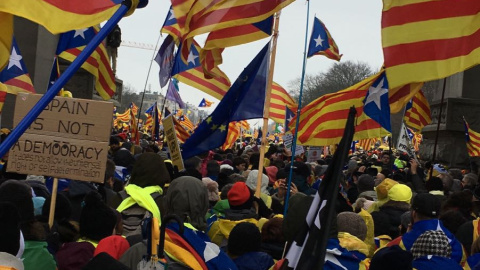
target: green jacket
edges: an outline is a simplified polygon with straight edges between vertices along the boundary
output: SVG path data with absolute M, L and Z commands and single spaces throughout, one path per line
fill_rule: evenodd
M 48 252 L 47 247 L 47 243 L 43 241 L 25 241 L 25 249 L 22 257 L 24 265 L 24 270 L 36 270 L 40 269 L 45 270 L 53 270 L 57 269 L 56 263 L 53 256 Z

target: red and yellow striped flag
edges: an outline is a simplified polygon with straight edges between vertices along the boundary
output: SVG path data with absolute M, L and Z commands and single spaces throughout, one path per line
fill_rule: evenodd
M 421 131 L 423 127 L 431 123 L 432 119 L 431 118 L 431 113 L 429 104 L 424 95 L 422 91 L 420 91 L 413 97 L 411 101 L 407 104 L 404 119 L 406 125 L 412 128 L 417 131 Z
M 115 77 L 112 70 L 106 49 L 105 43 L 100 43 L 99 45 L 86 61 L 82 64 L 82 68 L 89 72 L 96 78 L 95 83 L 95 89 L 98 93 L 104 100 L 108 100 L 112 98 L 116 91 Z M 69 48 L 59 54 L 59 58 L 60 57 L 69 61 L 73 62 L 86 46 L 86 45 L 77 47 Z M 101 29 L 97 26 L 96 26 L 85 31 L 93 31 L 96 33 Z
M 378 138 L 371 138 L 367 139 L 363 139 L 358 141 L 357 146 L 362 148 L 363 150 L 367 151 L 371 149 L 375 144 L 377 142 Z
M 269 118 L 278 123 L 283 125 L 285 122 L 285 116 L 286 112 L 285 105 L 292 111 L 296 111 L 298 106 L 291 96 L 287 92 L 284 88 L 277 83 L 273 81 L 272 87 L 270 105 Z
M 344 90 L 322 96 L 304 107 L 301 111 L 300 121 L 298 133 L 298 139 L 301 144 L 315 146 L 320 146 L 333 145 L 339 143 L 342 137 L 350 106 L 355 106 L 357 113 L 354 140 L 382 137 L 389 134 L 388 130 L 383 129 L 380 124 L 363 113 L 363 102 L 370 87 L 382 72 L 382 71 Z M 289 124 L 292 130 L 296 127 L 293 119 Z
M 480 1 L 476 0 L 393 0 L 383 0 L 382 25 L 382 41 L 387 78 L 391 89 L 413 82 L 423 82 L 443 78 L 462 71 L 480 63 L 480 22 Z
M 222 150 L 225 150 L 230 148 L 234 145 L 236 141 L 240 136 L 240 129 L 241 123 L 239 122 L 230 122 L 228 127 L 228 131 L 226 139 L 222 147 Z
M 222 99 L 225 94 L 229 89 L 231 85 L 230 81 L 226 75 L 221 69 L 216 68 L 215 73 L 217 74 L 221 74 L 221 76 L 216 77 L 209 79 L 205 79 L 203 70 L 201 66 L 194 68 L 190 69 L 173 76 L 181 82 L 198 89 L 220 100 Z
M 393 114 L 401 111 L 405 106 L 421 89 L 424 83 L 413 83 L 406 85 L 388 90 L 390 109 L 390 113 Z
M 470 157 L 480 156 L 480 133 L 477 132 L 472 130 L 469 126 L 466 120 L 464 119 L 466 142 L 468 153 Z
M 177 137 L 180 142 L 183 143 L 190 137 L 190 134 L 185 129 L 174 116 L 173 118 L 174 124 Z
M 129 122 L 130 120 L 130 116 L 131 114 L 130 109 L 128 109 L 123 113 L 122 114 L 116 113 L 116 117 L 119 121 L 124 122 Z
M 266 19 L 294 1 L 295 0 L 269 0 L 247 1 L 222 0 L 208 1 L 195 1 L 188 0 L 184 1 L 172 1 L 172 6 L 178 23 L 184 34 L 184 43 L 190 45 L 194 36 L 226 28 L 255 23 L 259 22 Z M 182 59 L 186 60 L 188 57 L 188 50 L 189 46 L 182 45 Z M 191 8 L 187 9 L 188 5 Z
M 194 124 L 191 121 L 184 113 L 183 115 L 183 110 L 178 110 L 176 114 L 176 117 L 179 123 L 188 131 L 194 132 L 193 131 L 195 128 Z

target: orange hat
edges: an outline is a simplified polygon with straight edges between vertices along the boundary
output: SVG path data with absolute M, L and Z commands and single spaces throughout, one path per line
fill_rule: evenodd
M 238 206 L 243 204 L 246 203 L 249 199 L 251 195 L 250 191 L 246 184 L 243 182 L 236 182 L 232 187 L 228 193 L 227 195 L 228 201 L 231 206 Z

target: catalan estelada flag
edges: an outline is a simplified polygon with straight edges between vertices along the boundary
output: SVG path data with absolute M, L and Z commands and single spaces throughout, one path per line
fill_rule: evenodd
M 422 91 L 419 91 L 412 99 L 407 105 L 404 118 L 405 124 L 410 127 L 417 131 L 421 131 L 423 127 L 431 123 L 432 119 L 431 118 L 431 113 L 429 104 L 424 95 Z
M 284 106 L 287 106 L 290 110 L 295 111 L 297 110 L 297 104 L 284 88 L 277 83 L 273 81 L 272 85 L 270 105 L 269 118 L 277 123 L 284 124 L 286 111 Z
M 480 133 L 477 132 L 472 130 L 465 119 L 462 120 L 464 120 L 465 132 L 465 136 L 467 147 L 468 153 L 470 157 L 480 156 Z
M 2 0 L 0 3 L 0 12 L 8 13 L 28 19 L 41 25 L 54 34 L 64 33 L 74 29 L 79 29 L 89 27 L 100 23 L 109 19 L 118 8 L 122 1 L 120 0 L 71 0 L 67 1 L 55 0 L 24 0 L 20 1 L 14 0 Z
M 203 107 L 208 108 L 206 107 L 211 107 L 214 102 L 210 101 L 206 100 L 208 99 L 203 98 L 198 107 Z
M 183 30 L 184 36 L 183 42 L 189 44 L 194 36 L 222 29 L 259 22 L 266 19 L 282 9 L 295 0 L 269 0 L 247 1 L 230 0 L 210 1 L 196 1 L 192 4 L 188 1 L 172 1 L 172 6 L 178 23 Z M 187 47 L 183 47 L 182 52 L 182 58 L 185 62 L 188 56 Z M 186 7 L 190 3 L 190 8 L 185 14 L 185 9 L 180 11 L 180 6 Z
M 191 121 L 184 113 L 183 115 L 183 110 L 178 110 L 176 114 L 176 117 L 179 123 L 188 131 L 194 132 L 193 131 L 195 128 L 194 124 Z
M 105 45 L 101 43 L 84 63 L 81 67 L 96 77 L 95 88 L 96 90 L 101 97 L 106 100 L 112 98 L 116 91 L 115 77 L 114 77 L 107 54 Z M 73 62 L 99 30 L 99 27 L 91 27 L 87 28 L 70 31 L 61 35 L 59 41 L 56 54 L 60 57 L 69 61 Z
M 341 140 L 350 107 L 354 105 L 357 112 L 354 140 L 382 137 L 391 134 L 386 130 L 376 121 L 367 116 L 363 110 L 364 101 L 370 88 L 382 73 L 380 72 L 344 90 L 322 96 L 308 104 L 301 110 L 300 120 L 298 132 L 298 139 L 301 144 L 315 146 L 324 146 L 337 144 Z M 295 127 L 295 120 L 291 120 L 289 128 L 293 131 Z
M 323 55 L 332 60 L 340 61 L 342 55 L 338 53 L 339 51 L 338 47 L 325 26 L 319 19 L 315 17 L 312 32 L 308 49 L 307 57 L 311 57 L 315 55 Z
M 164 33 L 170 35 L 178 45 L 183 35 L 179 25 L 178 24 L 174 14 L 173 9 L 171 6 L 166 17 L 163 25 L 161 29 L 161 33 Z
M 132 102 L 131 103 L 129 106 L 129 108 L 132 112 L 135 117 L 138 113 L 138 106 L 136 105 Z
M 423 137 L 421 133 L 417 132 L 416 132 L 412 129 L 407 127 L 407 134 L 409 137 L 412 143 L 412 145 L 414 148 L 414 150 L 418 152 L 419 150 L 419 146 L 423 140 Z
M 210 74 L 212 70 L 223 62 L 222 56 L 221 54 L 224 48 L 240 45 L 259 40 L 271 36 L 273 25 L 273 16 L 271 16 L 266 19 L 256 23 L 236 26 L 228 28 L 217 30 L 209 33 L 208 37 L 202 50 L 200 53 L 200 60 L 206 74 Z
M 21 92 L 26 92 L 35 93 L 35 91 L 30 77 L 27 70 L 22 56 L 14 38 L 12 41 L 11 49 L 9 53 L 9 61 L 7 65 L 0 73 L 0 84 L 3 84 L 2 88 L 0 91 L 0 112 L 7 93 L 13 94 L 17 94 Z
M 388 79 L 391 87 L 393 88 L 413 82 L 424 82 L 446 77 L 462 71 L 480 63 L 480 22 L 480 1 L 474 0 L 414 0 L 410 1 L 398 0 L 384 0 L 382 16 L 382 41 L 384 56 L 384 62 Z

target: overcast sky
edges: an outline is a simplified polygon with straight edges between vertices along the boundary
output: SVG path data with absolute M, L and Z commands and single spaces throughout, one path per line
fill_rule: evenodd
M 309 36 L 314 16 L 318 17 L 327 27 L 343 55 L 342 60 L 362 61 L 367 63 L 375 70 L 379 69 L 383 62 L 380 33 L 380 25 L 382 1 L 378 0 L 338 0 L 334 1 L 320 0 L 312 0 L 310 5 Z M 279 35 L 274 76 L 274 80 L 288 90 L 288 83 L 301 75 L 307 11 L 306 1 L 298 0 L 281 10 Z M 120 23 L 122 34 L 122 40 L 155 45 L 159 36 L 159 32 L 169 9 L 170 1 L 164 0 L 151 0 L 146 8 L 137 10 L 132 16 L 123 19 Z M 143 91 L 151 61 L 153 56 L 153 51 L 127 47 L 119 47 L 117 75 L 126 84 L 130 84 L 138 91 Z M 223 63 L 220 67 L 233 82 L 244 68 L 268 41 L 268 38 L 253 43 L 227 48 L 223 53 Z M 217 102 L 219 101 L 201 91 L 180 83 L 180 94 L 184 101 L 198 105 L 203 97 Z M 314 56 L 307 61 L 307 74 L 314 74 L 325 71 L 335 62 L 323 56 Z M 158 81 L 158 65 L 154 62 L 151 69 L 147 85 L 151 85 L 152 91 L 160 91 L 164 94 L 166 89 L 161 90 Z M 206 36 L 200 36 L 195 39 L 202 45 Z M 160 37 L 160 44 L 166 36 Z

